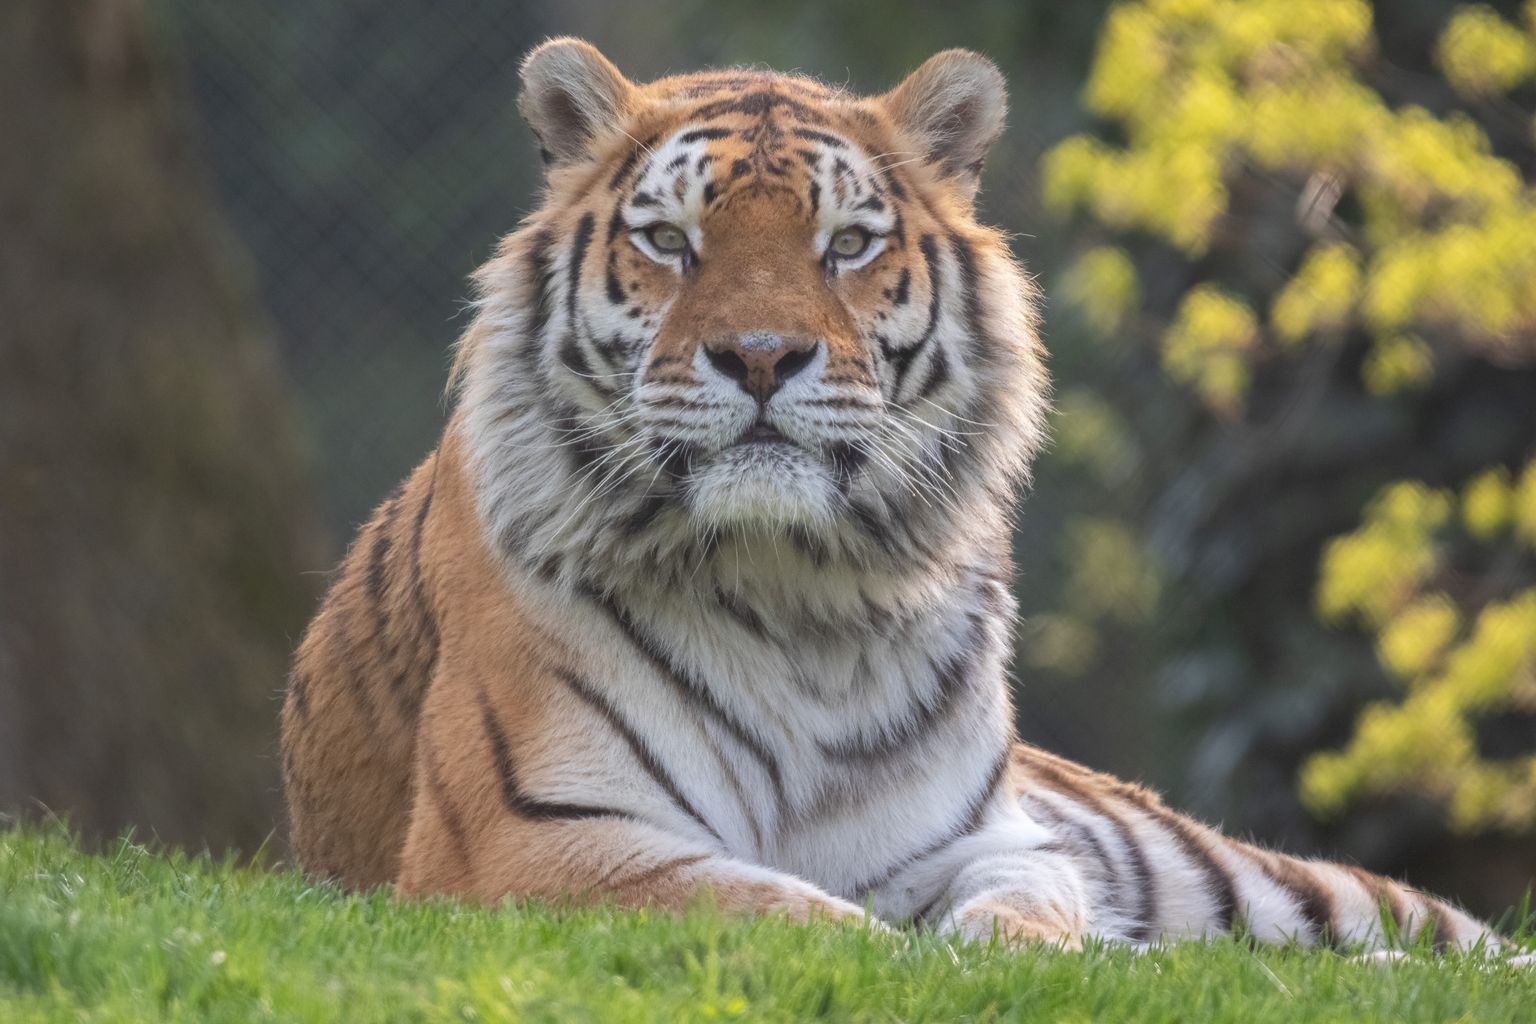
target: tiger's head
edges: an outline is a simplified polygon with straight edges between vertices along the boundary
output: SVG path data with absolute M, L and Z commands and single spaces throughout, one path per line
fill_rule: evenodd
M 801 77 L 751 70 L 715 71 L 632 84 L 590 44 L 563 38 L 534 49 L 523 65 L 520 109 L 539 140 L 548 178 L 544 201 L 478 274 L 478 316 L 458 349 L 461 408 L 483 518 L 502 552 L 532 572 L 581 579 L 627 567 L 655 578 L 687 578 L 713 557 L 753 558 L 770 548 L 781 565 L 785 548 L 810 566 L 894 570 L 948 558 L 947 551 L 1006 539 L 1013 497 L 1042 441 L 1047 384 L 1035 323 L 1034 291 L 997 231 L 978 225 L 972 209 L 983 159 L 1005 122 L 1004 81 L 990 61 L 962 50 L 940 53 L 885 95 L 864 99 Z

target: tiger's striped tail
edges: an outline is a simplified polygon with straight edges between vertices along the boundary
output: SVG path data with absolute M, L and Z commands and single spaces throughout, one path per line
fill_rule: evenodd
M 1498 950 L 1502 944 L 1492 928 L 1446 902 L 1399 883 L 1351 866 L 1288 856 L 1233 839 L 1167 808 L 1154 793 L 1030 747 L 1019 747 L 1015 756 L 1015 777 L 1022 806 L 1035 820 L 1053 830 L 1073 855 L 1092 892 L 1089 933 L 1139 943 L 1240 932 L 1262 942 L 1377 950 L 1407 944 L 1428 930 L 1436 950 Z

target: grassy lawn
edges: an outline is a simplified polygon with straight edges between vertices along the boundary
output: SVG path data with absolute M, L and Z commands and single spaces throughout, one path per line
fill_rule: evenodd
M 297 875 L 149 851 L 125 841 L 96 856 L 83 854 L 61 831 L 0 831 L 0 1021 L 539 1021 L 812 1020 L 1227 1021 L 1536 1021 L 1536 973 L 1462 958 L 1367 966 L 1329 952 L 1251 951 L 1238 943 L 1186 944 L 1139 955 L 1120 949 L 1077 954 L 951 946 L 931 936 L 879 936 L 852 929 L 723 918 L 702 912 L 683 917 L 641 912 L 471 909 L 446 902 L 404 906 L 381 894 L 353 897 L 307 883 Z

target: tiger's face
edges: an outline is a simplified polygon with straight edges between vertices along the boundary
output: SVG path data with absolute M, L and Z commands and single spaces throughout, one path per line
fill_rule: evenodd
M 635 86 L 588 45 L 566 39 L 541 46 L 525 63 L 522 109 L 541 142 L 550 173 L 546 202 L 480 276 L 485 311 L 462 352 L 472 415 L 490 408 L 520 425 L 481 466 L 510 488 L 511 462 L 563 489 L 565 501 L 548 501 L 547 520 L 569 507 L 567 524 L 507 523 L 509 546 L 542 555 L 569 542 L 592 549 L 624 542 L 645 550 L 779 532 L 820 558 L 913 554 L 941 520 L 961 521 L 969 508 L 1003 505 L 1039 441 L 1045 387 L 1028 286 L 996 234 L 975 224 L 970 210 L 982 157 L 1002 125 L 1002 77 L 973 54 L 941 54 L 890 94 L 865 100 L 796 77 L 748 71 L 706 73 Z M 505 450 L 542 439 L 565 456 L 540 467 Z
M 763 83 L 738 98 L 718 100 L 640 156 L 632 174 L 620 180 L 612 254 L 615 288 L 587 291 L 580 304 L 594 330 L 618 339 L 618 365 L 644 446 L 679 480 L 679 497 L 696 519 L 709 524 L 796 524 L 815 529 L 835 519 L 858 474 L 900 443 L 894 432 L 901 401 L 939 400 L 946 381 L 935 364 L 915 389 L 903 378 L 911 363 L 881 357 L 924 344 L 923 284 L 913 287 L 907 249 L 915 244 L 897 204 L 902 187 L 830 118 Z

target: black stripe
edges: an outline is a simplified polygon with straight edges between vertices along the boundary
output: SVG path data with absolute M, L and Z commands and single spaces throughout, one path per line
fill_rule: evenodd
M 830 558 L 826 545 L 821 538 L 802 524 L 791 524 L 785 530 L 789 540 L 798 552 L 810 561 L 816 569 L 824 568 Z
M 622 333 L 615 333 L 605 338 L 597 335 L 583 317 L 581 324 L 586 339 L 601 360 L 605 379 L 616 379 L 628 371 L 625 364 L 625 358 L 628 353 L 628 345 Z M 617 395 L 617 386 L 609 392 Z
M 866 537 L 877 545 L 884 554 L 893 557 L 900 553 L 893 536 L 895 528 L 874 509 L 861 502 L 855 501 L 849 503 L 848 510 L 854 517 L 854 523 Z
M 628 226 L 623 216 L 620 208 L 616 206 L 610 217 L 607 232 L 607 240 L 610 244 L 621 234 L 628 230 Z
M 979 362 L 987 361 L 991 346 L 985 344 L 989 334 L 981 306 L 978 266 L 972 245 L 960 235 L 951 233 L 949 237 L 961 281 L 967 328 L 967 338 L 971 360 Z M 939 452 L 948 479 L 963 479 L 977 449 L 966 435 L 940 447 Z M 994 420 L 995 393 L 990 389 L 983 389 L 967 408 L 961 410 L 959 414 L 982 423 Z M 990 375 L 983 374 L 983 381 L 990 381 Z
M 508 811 L 521 817 L 544 820 L 583 819 L 602 817 L 630 818 L 628 814 L 609 808 L 570 803 L 541 801 L 528 796 L 521 789 L 506 737 L 483 689 L 477 694 L 481 710 L 482 722 L 492 749 L 502 800 Z
M 980 827 L 987 804 L 1007 772 L 1013 747 L 1013 739 L 1011 738 L 994 763 L 985 786 L 973 797 L 959 831 L 959 835 L 970 834 Z
M 1399 935 L 1405 937 L 1410 937 L 1407 930 L 1411 923 L 1410 912 L 1403 902 L 1402 895 L 1397 886 L 1389 880 L 1382 879 L 1381 893 L 1386 902 L 1388 910 L 1391 915 Z
M 1234 842 L 1233 846 L 1254 862 L 1273 883 L 1289 892 L 1296 902 L 1298 911 L 1313 928 L 1315 942 L 1338 949 L 1339 935 L 1334 920 L 1334 909 L 1331 897 L 1323 884 L 1297 861 L 1286 856 L 1257 850 Z
M 413 523 L 412 542 L 412 567 L 416 588 L 420 593 L 421 573 L 421 549 L 425 525 L 431 510 L 435 491 L 436 461 L 435 454 L 433 472 L 427 484 L 422 501 Z
M 593 467 L 605 449 L 596 436 L 585 434 L 568 441 L 565 447 L 572 475 L 579 477 Z M 610 479 L 613 468 L 603 471 L 602 479 Z
M 1200 833 L 1198 826 L 1161 806 L 1149 802 L 1141 804 L 1142 810 L 1165 828 L 1173 837 L 1189 861 L 1197 865 L 1207 878 L 1210 896 L 1216 906 L 1218 924 L 1222 932 L 1231 932 L 1237 912 L 1238 902 L 1234 878 L 1228 870 L 1218 862 L 1205 838 Z
M 908 303 L 911 277 L 910 268 L 903 267 L 896 287 L 892 297 L 894 304 L 903 305 Z
M 919 388 L 917 394 L 919 398 L 931 395 L 944 385 L 950 378 L 950 373 L 948 357 L 944 349 L 940 346 L 935 346 L 930 357 L 929 366 L 922 384 Z M 951 440 L 949 444 L 957 443 Z
M 965 811 L 955 824 L 939 837 L 921 849 L 898 860 L 867 881 L 853 887 L 851 891 L 861 897 L 889 882 L 904 869 L 939 852 L 955 842 L 976 832 L 983 822 L 986 809 L 1007 771 L 1011 755 L 1011 740 L 994 761 L 983 784 L 967 803 Z M 915 920 L 921 920 L 939 902 L 937 898 L 913 916 Z
M 413 650 L 425 653 L 425 663 L 414 681 L 415 686 L 407 690 L 409 669 L 402 671 L 396 682 L 396 688 L 408 716 L 414 718 L 419 709 L 421 699 L 434 673 L 440 649 L 440 639 L 435 614 L 426 591 L 421 556 L 424 531 L 432 507 L 435 490 L 437 461 L 434 454 L 433 469 L 412 525 L 409 568 L 410 574 L 409 598 L 415 619 L 416 639 Z
M 820 143 L 829 147 L 839 149 L 846 149 L 847 145 L 845 141 L 833 135 L 811 129 L 798 127 L 791 130 L 791 134 L 799 138 Z
M 1399 937 L 1411 938 L 1406 931 L 1408 920 L 1406 910 L 1393 884 L 1388 879 L 1372 874 L 1354 865 L 1338 865 L 1356 879 L 1369 896 L 1377 902 L 1378 912 L 1389 912 Z
M 957 233 L 950 233 L 949 238 L 950 246 L 955 257 L 967 314 L 968 326 L 974 344 L 979 344 L 986 331 L 980 308 L 979 273 L 974 251 L 969 242 Z
M 576 695 L 602 716 L 609 725 L 625 742 L 638 762 L 680 810 L 718 841 L 722 841 L 720 836 L 682 793 L 655 753 L 635 731 L 611 702 L 584 679 L 568 671 L 556 670 L 556 674 L 565 682 Z
M 389 586 L 389 558 L 393 542 L 391 535 L 395 518 L 399 508 L 399 496 L 395 495 L 387 499 L 378 513 L 366 580 L 368 594 L 374 606 L 381 630 L 385 627 L 383 605 Z
M 710 127 L 691 130 L 678 137 L 678 143 L 687 144 L 702 140 L 717 140 L 727 138 L 734 134 L 734 130 L 722 127 Z
M 546 583 L 555 584 L 559 579 L 565 559 L 559 554 L 550 554 L 539 561 L 533 569 L 534 573 Z
M 668 496 L 661 494 L 652 494 L 623 521 L 621 531 L 625 537 L 635 537 L 649 529 L 672 501 Z
M 568 278 L 567 304 L 568 314 L 574 324 L 578 290 L 585 257 L 594 230 L 595 218 L 591 212 L 586 212 L 578 223 L 572 246 L 570 260 L 567 268 Z
M 1432 897 L 1422 894 L 1422 898 L 1433 921 L 1433 947 L 1436 952 L 1443 952 L 1450 946 L 1454 939 L 1453 931 L 1449 917 L 1442 906 Z
M 707 854 L 693 854 L 680 856 L 662 861 L 627 878 L 616 879 L 611 872 L 605 879 L 606 888 L 614 890 L 646 885 L 666 874 L 685 869 L 711 858 Z
M 357 703 L 361 716 L 372 726 L 377 727 L 380 723 L 380 710 L 370 690 L 371 678 L 358 672 L 351 675 L 349 690 Z
M 1120 840 L 1140 898 L 1133 918 L 1138 922 L 1130 937 L 1135 940 L 1148 941 L 1155 936 L 1154 929 L 1157 919 L 1157 894 L 1154 874 L 1138 839 L 1126 820 L 1114 811 L 1099 794 L 1055 765 L 1041 760 L 1029 761 L 1030 770 L 1042 779 L 1043 783 L 1065 797 L 1078 803 L 1110 825 Z
M 720 704 L 706 686 L 675 665 L 667 654 L 616 600 L 594 588 L 589 588 L 587 596 L 607 613 L 629 642 L 646 657 L 658 674 L 687 700 L 699 706 L 716 721 L 759 762 L 767 775 L 774 790 L 777 803 L 782 807 L 786 799 L 781 768 L 771 751 Z
M 755 609 L 743 601 L 736 595 L 728 592 L 722 586 L 717 586 L 715 592 L 717 603 L 750 633 L 761 640 L 768 640 L 769 636 L 767 628 Z
M 652 851 L 644 847 L 637 846 L 632 848 L 616 861 L 609 865 L 606 871 L 594 883 L 593 888 L 600 891 L 608 889 L 620 872 Z
M 607 441 L 597 430 L 586 427 L 577 408 L 565 402 L 550 410 L 547 418 L 556 438 L 569 438 L 558 445 L 564 450 L 573 476 L 579 476 L 588 470 L 600 456 Z M 511 551 L 521 549 L 537 529 L 546 524 L 555 516 L 551 513 L 535 520 L 526 518 L 510 521 L 499 537 L 503 546 Z
M 818 745 L 823 755 L 834 760 L 853 761 L 870 761 L 888 758 L 915 743 L 947 717 L 957 706 L 959 696 L 966 687 L 976 657 L 982 652 L 984 624 L 974 622 L 960 651 L 942 664 L 935 663 L 930 657 L 929 664 L 935 685 L 932 691 L 917 700 L 897 729 L 875 740 L 858 737 L 833 742 L 819 741 Z
M 615 190 L 623 183 L 635 166 L 641 154 L 650 150 L 657 138 L 653 136 L 643 141 L 636 143 L 616 170 L 609 182 L 609 190 Z
M 379 710 L 370 690 L 373 679 L 367 672 L 371 668 L 370 653 L 379 646 L 379 639 L 375 633 L 363 638 L 355 637 L 349 628 L 353 618 L 350 614 L 342 617 L 342 632 L 336 645 L 347 652 L 352 669 L 344 674 L 347 690 L 357 704 L 360 714 L 373 728 L 379 724 Z M 322 605 L 321 612 L 332 606 L 334 601 L 334 590 Z
M 616 273 L 616 252 L 610 249 L 607 259 L 605 275 L 606 294 L 610 302 L 615 305 L 623 305 L 626 301 L 626 295 Z
M 619 376 L 625 371 L 621 360 L 624 353 L 623 338 L 618 336 L 604 341 L 592 331 L 584 316 L 578 314 L 563 342 L 558 356 L 566 367 L 584 378 L 583 383 L 609 400 L 618 394 L 618 388 L 606 382 Z M 601 365 L 595 366 L 581 347 L 584 340 L 600 360 Z
M 1051 804 L 1049 800 L 1038 795 L 1026 795 L 1030 802 L 1030 811 L 1048 818 L 1052 827 L 1069 833 L 1071 839 L 1087 849 L 1092 861 L 1100 867 L 1102 876 L 1108 878 L 1112 876 L 1112 866 L 1107 850 L 1092 829 Z M 1043 792 L 1049 793 L 1054 792 L 1044 787 Z
M 551 313 L 549 298 L 554 275 L 551 252 L 554 242 L 554 235 L 545 229 L 534 236 L 533 245 L 528 255 L 529 277 L 534 290 L 531 304 L 528 334 L 531 339 L 541 338 L 547 326 Z
M 785 108 L 798 119 L 815 124 L 825 123 L 825 117 L 814 108 L 775 91 L 770 89 L 749 92 L 704 104 L 688 114 L 688 121 L 707 121 L 732 113 L 760 117 L 779 107 Z
M 558 351 L 558 356 L 561 364 L 582 379 L 582 383 L 605 396 L 615 395 L 614 389 L 604 384 L 581 348 L 576 330 L 573 329 L 565 334 Z
M 753 813 L 752 803 L 734 766 L 721 747 L 715 737 L 706 735 L 706 740 L 741 810 L 742 817 L 751 831 L 754 851 L 762 852 L 764 843 L 761 826 Z
M 402 505 L 401 494 L 404 487 L 403 483 L 393 490 L 377 516 L 366 581 L 367 594 L 372 612 L 372 634 L 365 658 L 369 659 L 369 674 L 366 678 L 361 674 L 354 676 L 354 687 L 367 714 L 371 719 L 378 709 L 369 688 L 377 685 L 375 672 L 386 670 L 401 659 L 399 645 L 392 626 L 394 617 L 387 606 L 389 591 L 392 587 L 391 560 L 394 545 L 392 534 Z M 402 703 L 399 713 L 408 719 L 412 717 L 411 709 Z M 391 688 L 398 691 L 398 682 Z
M 662 466 L 669 479 L 681 481 L 689 477 L 692 471 L 691 465 L 696 449 L 690 442 L 674 439 L 667 439 L 653 444 L 653 456 Z
M 609 190 L 616 190 L 632 170 L 639 157 L 641 150 L 637 144 L 626 155 L 624 159 L 616 169 L 609 181 Z
M 925 234 L 919 240 L 919 248 L 926 262 L 928 272 L 930 295 L 928 321 L 922 336 L 912 345 L 899 349 L 892 348 L 886 338 L 877 335 L 877 340 L 882 353 L 895 369 L 895 379 L 892 392 L 893 396 L 899 395 L 914 358 L 928 342 L 936 330 L 941 310 L 941 269 L 939 262 L 937 243 L 933 235 Z

